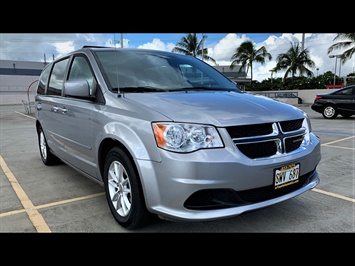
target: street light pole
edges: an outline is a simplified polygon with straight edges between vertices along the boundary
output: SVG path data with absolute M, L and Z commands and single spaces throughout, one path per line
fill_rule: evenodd
M 336 75 L 337 61 L 337 56 L 335 55 L 330 55 L 329 58 L 334 58 L 335 57 L 336 58 L 335 61 L 334 78 L 333 86 L 334 85 L 335 86 L 336 79 Z
M 273 80 L 273 74 L 274 70 L 269 70 L 271 73 L 271 83 Z
M 332 85 L 335 85 L 336 76 L 337 64 L 337 58 L 341 58 L 341 56 L 342 55 L 330 55 L 329 58 L 334 58 L 334 57 L 336 58 L 335 61 L 334 77 L 334 84 Z M 341 59 L 340 60 L 339 73 L 339 77 L 341 77 Z

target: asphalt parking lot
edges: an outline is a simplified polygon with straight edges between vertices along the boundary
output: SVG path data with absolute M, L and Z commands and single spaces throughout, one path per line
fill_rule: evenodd
M 0 105 L 0 161 L 1 165 L 0 176 L 0 233 L 59 233 L 63 232 L 80 233 L 131 233 L 117 224 L 111 214 L 105 199 L 103 187 L 76 172 L 64 164 L 50 167 L 43 165 L 39 154 L 34 114 L 25 112 L 24 105 Z M 341 117 L 334 120 L 325 120 L 321 114 L 316 113 L 310 109 L 310 105 L 299 106 L 310 115 L 314 133 L 320 137 L 322 145 L 322 159 L 318 167 L 321 182 L 316 188 L 290 200 L 270 207 L 247 213 L 228 219 L 209 222 L 181 223 L 159 220 L 148 226 L 134 231 L 139 232 L 162 233 L 172 232 L 227 233 L 289 233 L 296 232 L 319 233 L 342 233 L 355 232 L 355 116 L 346 119 Z

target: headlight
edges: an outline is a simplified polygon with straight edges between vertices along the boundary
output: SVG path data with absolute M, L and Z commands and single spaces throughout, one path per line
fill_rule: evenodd
M 310 136 L 311 130 L 312 132 L 311 124 L 310 120 L 307 114 L 305 114 L 305 118 L 303 122 L 302 127 L 305 128 L 305 133 L 306 131 L 305 137 L 303 141 L 302 146 L 306 147 L 307 146 L 309 145 L 311 139 Z
M 200 149 L 215 148 L 219 148 L 224 147 L 223 143 L 215 127 L 204 125 L 195 124 L 175 123 L 153 123 L 152 126 L 157 145 L 161 148 L 167 150 L 177 152 L 192 152 Z

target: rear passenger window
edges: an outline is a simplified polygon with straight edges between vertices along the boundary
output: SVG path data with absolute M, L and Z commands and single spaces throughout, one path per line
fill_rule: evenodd
M 65 75 L 65 73 L 68 62 L 69 59 L 67 58 L 55 64 L 54 64 L 51 76 L 50 75 L 49 85 L 47 93 L 49 95 L 56 95 L 60 96 L 62 91 Z
M 45 68 L 42 73 L 39 80 L 37 90 L 37 94 L 43 95 L 44 93 L 45 95 L 45 88 L 47 84 L 48 80 L 48 78 L 51 68 L 50 66 L 49 66 Z

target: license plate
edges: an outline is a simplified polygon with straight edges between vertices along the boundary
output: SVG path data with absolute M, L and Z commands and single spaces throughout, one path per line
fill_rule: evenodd
M 277 169 L 275 169 L 275 179 L 274 186 L 275 184 L 275 189 L 277 189 L 290 185 L 294 184 L 298 182 L 299 182 L 299 174 L 300 164 L 292 164 L 290 165 L 284 166 Z

